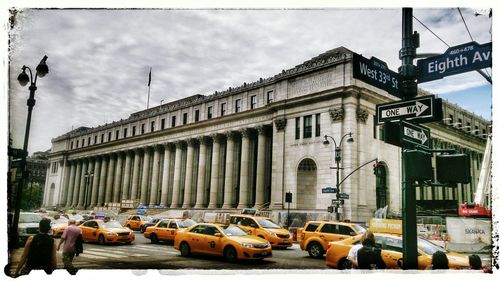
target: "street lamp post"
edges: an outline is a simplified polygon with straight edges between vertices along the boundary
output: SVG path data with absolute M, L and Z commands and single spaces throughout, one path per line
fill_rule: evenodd
M 323 144 L 327 145 L 331 143 L 328 141 L 328 137 L 329 138 L 333 141 L 335 150 L 335 159 L 336 167 L 331 167 L 335 169 L 336 169 L 336 193 L 337 199 L 341 199 L 339 198 L 340 190 L 340 180 L 339 175 L 341 156 L 341 147 L 342 143 L 346 136 L 349 139 L 345 140 L 350 143 L 354 142 L 354 140 L 352 137 L 352 133 L 350 132 L 346 134 L 345 134 L 341 137 L 340 141 L 338 144 L 332 136 L 326 135 L 324 136 L 325 140 L 324 140 Z M 340 219 L 338 208 L 339 205 L 337 205 L 336 212 L 336 220 L 339 221 Z
M 19 181 L 16 196 L 14 215 L 10 234 L 11 236 L 11 248 L 18 248 L 18 227 L 20 210 L 22 195 L 22 190 L 26 181 L 28 174 L 26 170 L 26 159 L 28 152 L 28 145 L 32 110 L 35 104 L 35 96 L 37 77 L 43 78 L 49 71 L 46 61 L 48 57 L 44 56 L 36 68 L 36 73 L 34 79 L 30 68 L 24 65 L 22 68 L 22 72 L 17 78 L 21 86 L 25 86 L 30 82 L 29 90 L 30 94 L 27 101 L 28 111 L 23 147 L 23 151 L 20 164 L 21 177 Z M 29 77 L 26 72 L 26 68 L 29 72 Z
M 85 185 L 84 202 L 83 206 L 86 210 L 87 208 L 87 204 L 88 204 L 90 200 L 89 201 L 90 185 L 91 181 L 94 174 L 92 170 L 88 170 L 90 171 L 85 171 L 84 178 L 85 176 Z

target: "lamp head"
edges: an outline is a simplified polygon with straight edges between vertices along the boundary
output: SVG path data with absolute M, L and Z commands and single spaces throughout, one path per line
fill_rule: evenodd
M 353 136 L 352 138 L 352 133 L 349 133 L 349 137 L 346 141 L 349 143 L 353 143 L 354 141 Z
M 46 63 L 46 61 L 48 57 L 46 56 L 44 56 L 42 60 L 41 60 L 39 64 L 36 68 L 37 73 L 39 77 L 44 77 L 49 71 L 48 67 Z
M 325 145 L 329 145 L 330 143 L 328 140 L 326 135 L 325 134 L 323 144 Z
M 25 70 L 26 70 L 26 66 L 23 66 L 22 71 L 23 69 L 22 73 L 20 73 L 17 79 L 22 87 L 28 84 L 29 80 L 30 79 Z

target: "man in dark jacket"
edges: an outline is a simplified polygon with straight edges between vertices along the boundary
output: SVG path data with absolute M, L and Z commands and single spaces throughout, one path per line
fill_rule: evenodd
M 26 243 L 21 259 L 15 272 L 15 276 L 17 276 L 22 267 L 26 264 L 22 271 L 22 275 L 27 274 L 33 269 L 43 269 L 47 274 L 51 274 L 56 267 L 57 263 L 56 258 L 56 247 L 54 239 L 47 234 L 51 230 L 50 219 L 44 218 L 39 222 L 39 234 L 29 237 Z
M 372 232 L 368 230 L 366 234 L 365 238 L 362 242 L 363 247 L 358 250 L 357 255 L 358 269 L 385 269 L 386 266 L 381 256 L 381 249 L 375 247 L 375 241 L 374 236 Z

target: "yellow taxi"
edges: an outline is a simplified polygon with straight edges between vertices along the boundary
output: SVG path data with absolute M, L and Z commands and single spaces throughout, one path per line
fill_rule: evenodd
M 175 236 L 178 231 L 185 229 L 197 223 L 190 219 L 160 219 L 156 225 L 147 227 L 144 233 L 144 237 L 150 239 L 153 244 L 157 243 L 160 241 L 173 241 Z
M 381 255 L 386 265 L 386 269 L 401 269 L 402 265 L 402 224 L 400 220 L 378 219 L 371 219 L 369 229 L 374 232 L 376 246 L 381 249 Z M 417 238 L 418 264 L 418 268 L 422 270 L 427 268 L 432 263 L 432 255 L 439 250 L 447 254 L 450 269 L 465 269 L 469 267 L 468 261 L 468 257 L 459 253 L 449 252 L 427 240 L 422 238 Z M 350 249 L 355 245 L 360 243 L 362 234 L 339 241 L 329 243 L 325 261 L 326 265 L 333 268 L 342 269 L 350 268 L 350 263 L 347 259 Z
M 183 231 L 178 232 L 174 239 L 174 248 L 180 251 L 181 255 L 186 257 L 194 253 L 211 255 L 222 256 L 228 261 L 232 262 L 241 259 L 262 259 L 272 256 L 272 247 L 268 241 L 256 236 L 250 235 L 238 226 L 234 225 L 227 225 L 208 223 L 200 223 L 194 225 Z
M 337 221 L 310 221 L 305 224 L 304 228 L 300 229 L 300 246 L 301 250 L 307 251 L 311 257 L 318 258 L 323 256 L 326 251 L 329 242 L 342 240 L 366 232 L 365 228 L 357 224 Z
M 280 248 L 292 247 L 292 236 L 289 231 L 281 227 L 271 220 L 270 218 L 266 217 L 247 215 L 241 214 L 243 215 L 231 215 L 229 220 L 230 223 L 238 226 L 252 235 L 257 236 L 266 240 L 269 241 L 272 247 L 275 248 L 282 247 Z
M 65 229 L 67 228 L 68 224 L 68 219 L 62 216 L 56 219 L 55 217 L 51 222 L 52 236 L 55 237 L 61 237 Z
M 141 230 L 142 226 L 146 223 L 150 221 L 151 219 L 150 217 L 139 215 L 132 215 L 128 217 L 125 223 L 125 226 L 133 230 Z
M 126 227 L 124 227 L 117 221 L 113 220 L 106 222 L 102 220 L 90 220 L 83 223 L 79 226 L 82 232 L 83 240 L 87 242 L 98 242 L 99 244 L 114 243 L 125 243 L 130 244 L 135 238 L 133 231 Z

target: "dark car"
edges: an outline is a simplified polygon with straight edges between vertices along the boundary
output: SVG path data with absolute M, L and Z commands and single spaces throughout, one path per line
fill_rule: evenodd
M 158 222 L 159 221 L 163 219 L 162 217 L 157 217 L 153 218 L 147 222 L 146 222 L 141 226 L 140 231 L 142 233 L 144 233 L 147 227 L 156 225 Z

